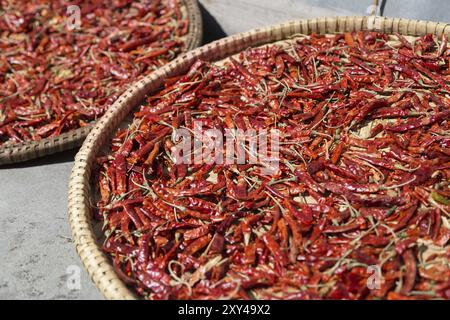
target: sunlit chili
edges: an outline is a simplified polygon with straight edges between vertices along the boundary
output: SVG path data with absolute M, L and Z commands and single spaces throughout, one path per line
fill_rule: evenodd
M 450 52 L 446 39 L 427 35 L 414 40 L 398 35 L 391 36 L 370 32 L 359 32 L 327 36 L 302 36 L 290 42 L 250 49 L 220 65 L 197 61 L 184 76 L 167 80 L 160 92 L 148 98 L 136 113 L 133 123 L 126 129 L 119 130 L 112 142 L 111 153 L 97 160 L 101 169 L 96 177 L 101 197 L 98 206 L 99 217 L 103 219 L 105 235 L 104 250 L 114 257 L 114 266 L 119 276 L 145 298 L 158 299 L 399 299 L 450 298 L 450 188 L 450 125 L 449 116 L 450 94 Z M 172 133 L 177 128 L 193 129 L 193 121 L 202 121 L 205 129 L 277 128 L 281 133 L 278 171 L 270 175 L 264 174 L 258 165 L 176 164 L 170 156 L 174 143 Z
M 188 22 L 181 11 L 179 0 L 132 0 L 88 1 L 0 0 L 0 144 L 42 139 L 48 137 L 53 137 L 70 130 L 85 126 L 98 119 L 126 88 L 128 84 L 141 78 L 174 58 L 186 48 L 183 39 L 188 30 Z

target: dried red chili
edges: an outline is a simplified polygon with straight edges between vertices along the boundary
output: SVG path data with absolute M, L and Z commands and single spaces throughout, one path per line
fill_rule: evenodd
M 164 87 L 141 106 L 129 128 L 118 132 L 109 156 L 99 158 L 101 199 L 99 205 L 107 237 L 104 249 L 114 256 L 114 265 L 120 276 L 146 298 L 159 299 L 265 298 L 269 299 L 364 299 L 449 298 L 450 270 L 449 155 L 450 53 L 446 38 L 438 39 L 430 35 L 416 39 L 413 44 L 405 37 L 366 32 L 341 35 L 300 37 L 285 45 L 279 44 L 250 49 L 220 65 L 197 61 L 184 76 L 167 80 Z M 257 164 L 176 164 L 169 155 L 174 144 L 173 131 L 178 128 L 194 129 L 193 123 L 201 119 L 207 129 L 213 128 L 223 132 L 227 128 L 243 129 L 276 128 L 280 130 L 280 166 L 274 175 L 263 174 Z M 380 270 L 378 285 L 370 287 L 376 268 Z
M 187 33 L 188 21 L 182 16 L 179 0 L 141 0 L 81 1 L 13 0 L 0 0 L 0 143 L 36 140 L 56 136 L 64 132 L 84 126 L 98 119 L 126 88 L 128 84 L 141 78 L 174 58 L 185 49 L 183 38 Z M 79 28 L 71 29 L 69 23 L 74 22 L 67 11 L 69 5 L 80 7 Z

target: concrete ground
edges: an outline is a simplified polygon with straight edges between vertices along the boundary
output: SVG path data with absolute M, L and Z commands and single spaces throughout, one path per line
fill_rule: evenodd
M 71 236 L 67 218 L 67 185 L 76 150 L 20 164 L 0 168 L 0 299 L 102 299 L 101 295 L 91 281 L 83 268 L 71 242 Z M 204 19 L 205 43 L 227 35 L 262 26 L 298 18 L 308 18 L 330 15 L 364 15 L 372 1 L 368 0 L 238 0 L 200 0 Z M 418 19 L 450 22 L 450 0 L 385 0 L 382 15 Z

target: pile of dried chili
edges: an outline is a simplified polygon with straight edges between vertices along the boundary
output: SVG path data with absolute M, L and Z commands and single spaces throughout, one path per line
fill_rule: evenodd
M 197 61 L 185 75 L 167 80 L 164 87 L 141 106 L 128 128 L 119 130 L 112 142 L 111 152 L 98 159 L 99 171 L 94 178 L 99 189 L 98 217 L 102 219 L 105 233 L 104 250 L 111 255 L 116 273 L 145 298 L 154 299 L 422 299 L 450 299 L 450 120 L 450 51 L 446 39 L 428 35 L 415 39 L 372 32 L 358 32 L 328 36 L 310 35 L 246 51 L 219 64 Z M 172 135 L 177 128 L 193 129 L 193 121 L 202 121 L 205 128 L 225 129 L 276 128 L 281 132 L 278 170 L 272 175 L 264 175 L 259 167 L 250 163 L 229 165 L 211 163 L 197 164 L 179 164 L 170 155 L 175 142 Z
M 181 11 L 179 0 L 112 0 L 104 1 L 88 0 L 66 1 L 30 0 L 0 0 L 0 144 L 34 140 L 56 136 L 64 132 L 84 126 L 97 120 L 126 88 L 130 82 L 137 80 L 174 58 L 185 49 L 184 37 L 188 31 L 188 22 Z

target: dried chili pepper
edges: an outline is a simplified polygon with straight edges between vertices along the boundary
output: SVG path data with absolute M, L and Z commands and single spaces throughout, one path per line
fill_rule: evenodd
M 129 128 L 118 132 L 109 156 L 100 158 L 99 207 L 108 237 L 104 250 L 114 256 L 114 265 L 120 277 L 146 298 L 155 299 L 279 299 L 302 298 L 349 299 L 377 299 L 448 298 L 450 240 L 449 187 L 449 93 L 450 75 L 448 71 L 450 56 L 446 38 L 441 40 L 429 35 L 416 39 L 414 45 L 404 36 L 390 36 L 373 32 L 359 32 L 342 35 L 304 36 L 292 40 L 292 46 L 270 45 L 248 50 L 218 65 L 197 60 L 186 74 L 167 80 L 160 90 L 142 104 Z M 244 164 L 202 163 L 175 163 L 169 152 L 176 144 L 172 134 L 176 128 L 186 128 L 192 135 L 195 121 L 200 121 L 208 130 L 275 128 L 281 132 L 278 170 L 272 175 L 264 173 L 258 165 L 250 162 L 248 153 Z M 383 280 L 375 290 L 367 285 L 373 274 L 368 271 L 371 266 L 378 266 Z
M 178 0 L 138 1 L 72 1 L 69 5 L 81 8 L 79 27 L 71 28 L 71 19 L 68 15 L 66 1 L 28 0 L 1 0 L 0 8 L 0 145 L 10 142 L 37 140 L 72 130 L 96 121 L 128 86 L 174 58 L 186 49 L 183 37 L 187 34 L 189 21 L 180 13 Z

